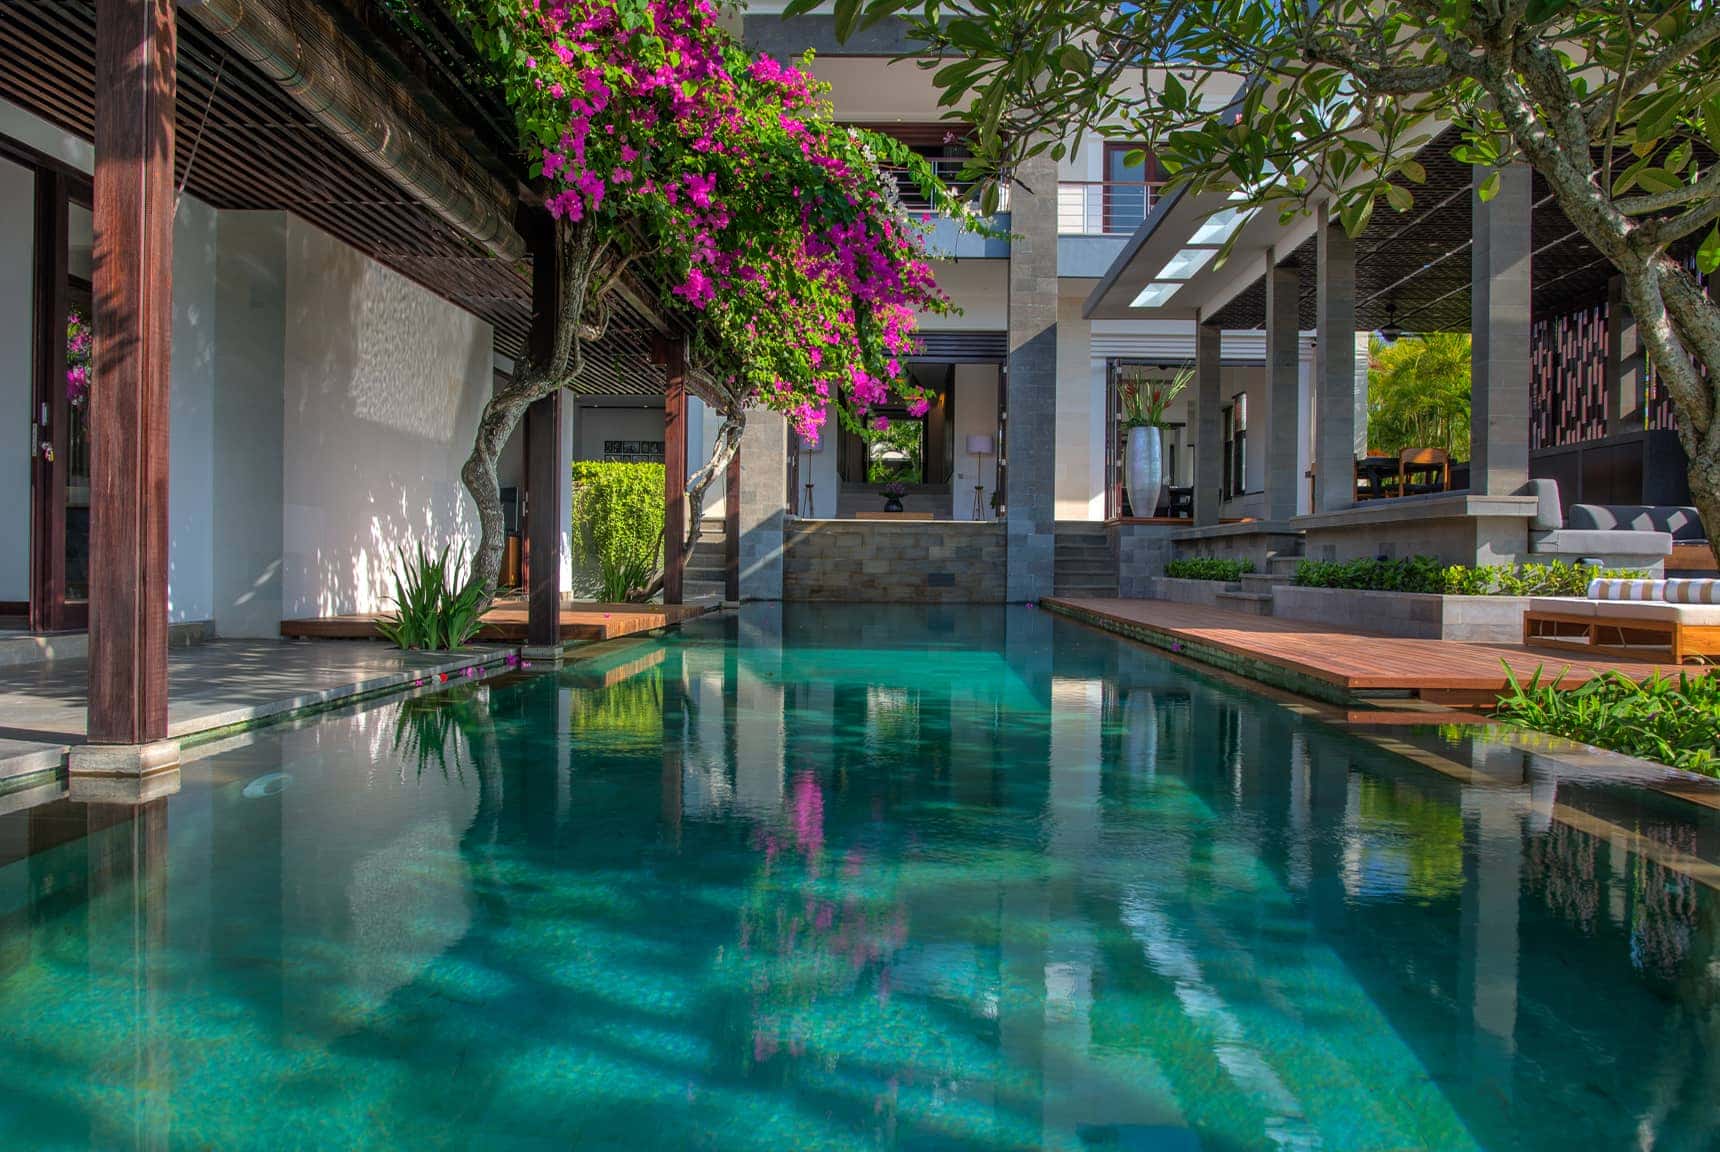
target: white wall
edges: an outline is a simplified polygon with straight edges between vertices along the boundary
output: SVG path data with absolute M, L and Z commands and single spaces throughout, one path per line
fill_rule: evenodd
M 812 482 L 810 518 L 832 519 L 837 516 L 841 482 L 838 470 L 838 445 L 841 432 L 836 416 L 832 416 L 827 422 L 817 447 L 801 453 L 800 491 L 796 493 L 798 501 L 795 507 L 800 508 L 806 497 L 806 483 Z M 791 437 L 790 450 L 798 449 L 798 439 Z
M 0 542 L 0 601 L 26 601 L 29 594 L 31 454 L 33 279 L 33 174 L 24 167 L 0 160 Z
M 173 256 L 173 325 L 171 363 L 169 495 L 169 621 L 208 620 L 214 616 L 213 462 L 217 289 L 217 211 L 187 195 L 181 201 L 174 219 Z
M 938 285 L 961 311 L 946 315 L 921 315 L 919 326 L 926 331 L 965 330 L 1000 331 L 1008 327 L 1008 262 L 1004 260 L 968 259 L 957 261 L 932 261 L 932 270 Z
M 952 482 L 952 519 L 971 521 L 975 482 L 982 485 L 982 519 L 993 519 L 990 502 L 995 486 L 997 455 L 977 458 L 965 450 L 968 435 L 989 435 L 996 446 L 999 373 L 996 365 L 974 364 L 958 364 L 954 375 L 956 451 L 954 475 Z
M 283 526 L 281 512 L 284 477 L 283 448 L 287 218 L 280 212 L 230 211 L 219 214 L 216 277 L 217 300 L 215 353 L 213 530 L 219 546 L 214 553 L 214 620 L 218 636 L 264 638 L 278 636 L 282 612 Z
M 664 411 L 660 404 L 654 407 L 612 407 L 581 403 L 574 460 L 602 460 L 604 456 L 604 441 L 609 440 L 664 441 Z
M 1084 296 L 1069 294 L 1060 297 L 1057 336 L 1057 364 L 1054 483 L 1055 513 L 1056 520 L 1086 521 L 1103 519 L 1105 503 L 1105 360 L 1092 355 L 1089 322 L 1081 316 Z
M 476 539 L 476 518 L 458 478 L 480 413 L 491 389 L 493 337 L 489 325 L 298 219 L 287 218 L 284 452 L 283 610 L 290 618 L 386 608 L 396 548 L 422 541 L 431 546 Z

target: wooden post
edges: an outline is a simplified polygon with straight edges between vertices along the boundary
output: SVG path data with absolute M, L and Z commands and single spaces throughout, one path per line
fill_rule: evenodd
M 725 600 L 736 604 L 740 599 L 740 517 L 741 495 L 741 453 L 737 450 L 726 467 L 725 514 Z
M 92 483 L 88 737 L 96 745 L 143 746 L 165 742 L 167 731 L 168 490 L 176 32 L 174 0 L 96 0 L 94 230 L 94 377 L 90 403 Z M 144 772 L 161 761 L 159 755 L 131 769 Z
M 569 467 L 562 454 L 562 393 L 558 390 L 535 401 L 526 411 L 524 437 L 526 473 L 525 570 L 527 585 L 527 645 L 535 658 L 544 659 L 560 652 L 561 544 L 569 515 L 567 491 L 571 483 Z M 533 262 L 533 320 L 528 339 L 531 356 L 538 363 L 546 363 L 553 354 L 556 318 L 561 309 L 562 255 L 553 222 L 540 210 L 522 208 L 519 223 L 528 240 Z
M 685 346 L 681 339 L 666 342 L 662 352 L 666 372 L 664 420 L 666 481 L 665 485 L 664 604 L 680 605 L 684 602 L 682 561 L 686 540 L 685 503 L 688 459 L 687 452 L 685 373 Z

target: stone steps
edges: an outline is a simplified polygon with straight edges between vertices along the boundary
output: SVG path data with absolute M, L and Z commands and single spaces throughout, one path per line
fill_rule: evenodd
M 1103 524 L 1085 521 L 1064 521 L 1055 525 L 1054 568 L 1054 590 L 1057 595 L 1080 597 L 1116 597 L 1118 588 L 1117 562 L 1109 533 Z
M 1272 615 L 1272 597 L 1269 593 L 1227 590 L 1216 593 L 1217 606 L 1239 612 L 1262 616 Z

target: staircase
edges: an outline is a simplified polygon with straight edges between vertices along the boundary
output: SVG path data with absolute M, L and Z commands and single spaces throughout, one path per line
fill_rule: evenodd
M 686 566 L 684 575 L 683 598 L 685 602 L 721 602 L 724 598 L 727 568 L 725 520 L 720 517 L 702 519 L 700 535 Z
M 1297 564 L 1304 558 L 1301 554 L 1274 554 L 1268 562 L 1266 570 L 1242 575 L 1237 589 L 1223 591 L 1217 594 L 1218 606 L 1237 611 L 1264 616 L 1272 614 L 1272 587 L 1292 583 Z
M 1105 525 L 1099 522 L 1065 521 L 1055 525 L 1054 592 L 1058 596 L 1115 598 L 1118 593 L 1118 562 Z

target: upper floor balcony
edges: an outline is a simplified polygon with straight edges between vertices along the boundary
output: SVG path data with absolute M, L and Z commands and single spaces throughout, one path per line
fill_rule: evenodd
M 1163 188 L 1162 182 L 1134 181 L 1060 181 L 1058 188 L 1058 267 L 1060 277 L 1101 277 L 1124 247 L 1128 239 L 1148 217 L 1156 205 Z

